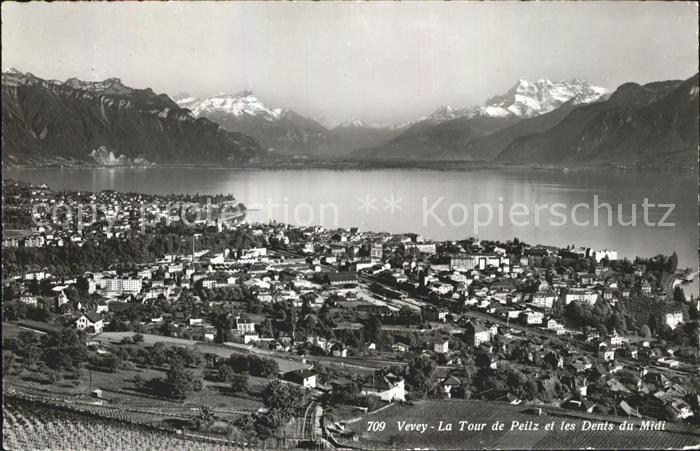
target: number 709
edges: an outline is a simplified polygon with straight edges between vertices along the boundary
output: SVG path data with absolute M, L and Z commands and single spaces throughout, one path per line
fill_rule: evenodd
M 385 422 L 383 421 L 368 421 L 367 430 L 367 431 L 376 432 L 385 430 Z

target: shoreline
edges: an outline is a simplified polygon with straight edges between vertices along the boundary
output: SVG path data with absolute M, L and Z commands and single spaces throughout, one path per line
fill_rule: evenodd
M 164 164 L 112 166 L 111 165 L 81 164 L 64 165 L 60 164 L 33 165 L 3 164 L 2 170 L 38 170 L 49 169 L 92 170 L 115 169 L 127 170 L 160 169 L 194 169 L 291 171 L 310 170 L 358 171 L 401 170 L 459 172 L 465 172 L 489 170 L 506 172 L 513 171 L 548 172 L 560 172 L 569 173 L 599 171 L 618 173 L 636 172 L 641 173 L 676 173 L 695 174 L 695 166 L 680 166 L 660 167 L 648 165 L 641 166 L 606 164 L 577 165 L 553 164 L 524 164 L 466 160 L 424 160 L 408 161 L 386 160 L 357 161 L 351 160 L 314 160 L 301 159 L 288 161 L 263 163 L 259 162 L 233 165 L 205 164 Z

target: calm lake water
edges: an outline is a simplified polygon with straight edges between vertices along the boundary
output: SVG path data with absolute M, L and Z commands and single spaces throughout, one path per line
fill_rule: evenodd
M 485 239 L 509 239 L 515 236 L 527 242 L 565 246 L 571 244 L 599 249 L 613 248 L 622 256 L 649 256 L 676 251 L 682 266 L 698 267 L 698 228 L 697 177 L 691 174 L 674 174 L 595 172 L 539 172 L 486 170 L 467 172 L 416 170 L 339 171 L 329 170 L 299 170 L 287 171 L 232 169 L 178 168 L 130 169 L 3 169 L 3 176 L 35 183 L 45 183 L 55 190 L 112 190 L 154 193 L 231 193 L 250 208 L 249 219 L 264 221 L 273 219 L 290 223 L 348 227 L 355 226 L 363 230 L 421 233 L 425 238 L 442 240 L 476 236 Z M 669 204 L 674 206 L 662 224 L 675 224 L 666 226 L 658 224 L 670 207 L 648 207 L 646 225 L 643 204 L 646 197 L 649 204 Z M 633 219 L 633 204 L 636 204 L 636 225 L 623 226 Z M 612 226 L 608 225 L 608 208 L 600 204 L 610 204 Z M 515 215 L 510 217 L 511 208 L 515 208 Z

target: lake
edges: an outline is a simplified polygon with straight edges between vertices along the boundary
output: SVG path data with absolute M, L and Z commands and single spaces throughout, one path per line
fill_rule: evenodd
M 516 237 L 532 244 L 571 245 L 616 250 L 621 257 L 648 256 L 677 252 L 681 266 L 698 267 L 698 228 L 697 179 L 694 174 L 642 173 L 594 171 L 548 171 L 482 170 L 465 172 L 421 170 L 267 170 L 199 168 L 105 168 L 99 169 L 4 169 L 3 176 L 34 183 L 45 183 L 55 190 L 113 190 L 163 194 L 170 193 L 231 193 L 250 208 L 249 219 L 256 221 L 276 220 L 296 224 L 315 224 L 327 226 L 358 227 L 362 230 L 420 233 L 425 238 L 440 240 L 460 239 L 467 236 L 503 240 Z M 644 214 L 645 197 L 648 205 Z

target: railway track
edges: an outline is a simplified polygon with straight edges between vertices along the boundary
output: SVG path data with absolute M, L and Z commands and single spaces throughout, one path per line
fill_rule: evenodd
M 312 440 L 315 438 L 315 434 L 316 406 L 319 404 L 315 401 L 311 401 L 305 410 L 304 417 L 302 421 L 302 427 L 301 434 L 303 439 L 308 440 Z

